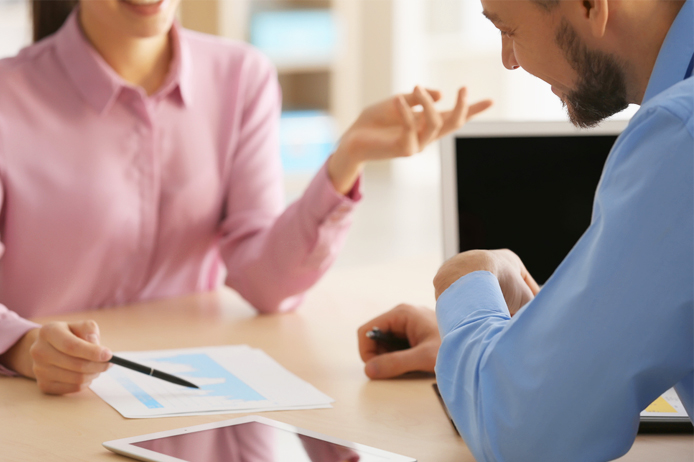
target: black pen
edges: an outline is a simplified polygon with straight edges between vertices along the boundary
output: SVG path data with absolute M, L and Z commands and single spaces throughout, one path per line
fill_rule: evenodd
M 390 332 L 383 332 L 379 327 L 374 327 L 366 333 L 367 337 L 385 346 L 394 351 L 399 350 L 409 349 L 411 346 L 408 340 L 397 336 Z
M 162 380 L 179 385 L 191 388 L 199 389 L 199 387 L 192 383 L 175 376 L 155 369 L 148 366 L 142 365 L 113 355 L 109 362 Z

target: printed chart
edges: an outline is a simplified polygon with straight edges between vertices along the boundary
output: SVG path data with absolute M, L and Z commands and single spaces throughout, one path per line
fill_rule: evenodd
M 333 400 L 285 369 L 261 350 L 240 345 L 180 350 L 164 350 L 144 352 L 126 352 L 117 354 L 125 358 L 180 377 L 197 385 L 199 389 L 192 389 L 173 384 L 121 367 L 113 366 L 92 383 L 90 388 L 125 417 L 138 418 L 217 413 L 254 412 L 271 410 L 321 408 L 329 407 Z

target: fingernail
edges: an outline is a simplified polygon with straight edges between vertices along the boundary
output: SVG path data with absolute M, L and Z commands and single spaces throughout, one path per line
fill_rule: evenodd
M 108 361 L 112 356 L 112 355 L 111 351 L 107 348 L 103 348 L 101 351 L 100 356 L 100 360 L 103 361 Z
M 370 377 L 374 377 L 378 376 L 379 369 L 377 364 L 373 363 L 374 362 L 370 362 L 366 364 L 365 369 L 366 374 Z
M 87 337 L 87 341 L 94 344 L 99 344 L 99 336 L 96 334 L 89 334 Z

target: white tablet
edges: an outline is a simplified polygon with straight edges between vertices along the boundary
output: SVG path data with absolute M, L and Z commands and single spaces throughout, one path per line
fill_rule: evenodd
M 243 461 L 266 462 L 417 462 L 412 458 L 403 456 L 355 443 L 350 442 L 258 416 L 247 416 L 239 418 L 105 442 L 103 446 L 116 453 L 144 461 L 157 462 L 237 462 Z

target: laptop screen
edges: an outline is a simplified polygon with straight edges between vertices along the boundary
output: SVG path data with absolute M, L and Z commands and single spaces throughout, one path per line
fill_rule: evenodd
M 502 129 L 510 124 L 499 124 L 495 133 L 478 134 L 473 131 L 458 134 L 453 140 L 454 162 L 448 167 L 454 169 L 454 191 L 447 192 L 455 195 L 454 221 L 449 219 L 457 229 L 457 250 L 509 248 L 518 254 L 537 282 L 543 285 L 588 227 L 591 220 L 593 200 L 607 156 L 619 133 L 619 128 L 591 134 L 577 133 L 560 122 L 535 125 L 520 125 L 526 129 L 515 133 Z

